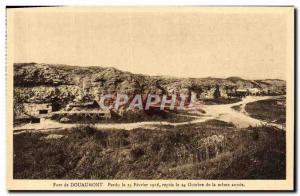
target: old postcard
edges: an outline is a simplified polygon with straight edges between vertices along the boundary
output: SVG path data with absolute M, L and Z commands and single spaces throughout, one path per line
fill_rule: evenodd
M 7 190 L 79 190 L 184 191 L 212 191 L 236 190 L 294 191 L 294 7 L 106 7 L 64 7 L 7 8 Z

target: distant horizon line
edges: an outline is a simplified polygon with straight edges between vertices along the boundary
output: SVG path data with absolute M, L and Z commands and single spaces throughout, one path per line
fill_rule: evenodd
M 183 79 L 224 79 L 238 78 L 244 80 L 276 80 L 285 81 L 286 83 L 286 79 L 275 78 L 253 79 L 247 79 L 240 76 L 233 76 L 223 77 L 211 76 L 195 77 L 189 76 L 191 77 L 183 76 L 179 76 L 163 75 L 154 75 L 146 73 L 135 73 L 131 71 L 125 70 L 120 69 L 113 66 L 95 65 L 80 66 L 80 65 L 57 63 L 46 63 L 28 62 L 16 62 L 12 64 L 14 65 L 17 64 L 31 64 L 48 65 L 65 66 L 76 67 L 80 67 L 87 68 L 92 67 L 111 68 L 118 70 L 118 71 L 127 72 L 131 73 L 131 74 L 148 76 L 153 77 L 165 77 Z

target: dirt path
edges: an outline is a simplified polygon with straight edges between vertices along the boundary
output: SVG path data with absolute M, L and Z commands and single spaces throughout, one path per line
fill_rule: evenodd
M 207 114 L 211 115 L 216 119 L 221 120 L 227 122 L 231 122 L 236 126 L 242 128 L 250 126 L 265 125 L 269 125 L 277 127 L 281 129 L 282 127 L 283 126 L 274 123 L 270 123 L 257 119 L 250 117 L 245 110 L 245 107 L 247 103 L 249 103 L 267 99 L 276 98 L 277 97 L 271 96 L 248 96 L 241 101 L 236 103 L 231 104 L 219 105 L 212 105 L 208 106 L 206 105 L 201 108 L 206 111 Z M 240 106 L 241 110 L 237 111 L 232 108 L 234 106 Z
M 176 123 L 153 121 L 146 122 L 126 123 L 113 123 L 97 124 L 93 125 L 97 128 L 102 129 L 117 129 L 130 130 L 138 128 L 149 129 L 153 130 L 158 128 L 154 126 L 156 125 L 171 125 L 176 126 L 204 122 L 214 118 L 211 116 L 203 116 L 205 117 L 198 118 L 194 120 L 186 122 Z M 23 126 L 14 128 L 15 133 L 13 134 L 20 134 L 26 132 L 46 132 L 54 130 L 64 129 L 76 127 L 78 125 L 74 124 L 65 124 L 50 120 L 46 120 L 43 124 L 27 124 Z
M 248 103 L 266 99 L 275 98 L 274 96 L 248 96 L 241 101 L 236 103 L 231 104 L 213 105 L 201 105 L 195 106 L 195 109 L 200 108 L 206 112 L 205 115 L 197 117 L 193 120 L 186 122 L 177 123 L 165 122 L 159 122 L 155 121 L 147 122 L 125 123 L 115 123 L 95 124 L 95 127 L 101 129 L 119 129 L 130 130 L 138 128 L 151 129 L 158 129 L 154 126 L 159 125 L 171 125 L 176 126 L 189 124 L 193 124 L 203 122 L 214 119 L 221 120 L 227 122 L 232 122 L 236 126 L 240 128 L 251 126 L 264 125 L 262 124 L 275 126 L 281 129 L 283 126 L 272 123 L 268 123 L 261 120 L 255 119 L 249 116 L 245 111 L 245 105 Z M 50 120 L 46 120 L 42 123 L 38 124 L 27 124 L 23 126 L 14 128 L 15 134 L 20 134 L 24 132 L 31 131 L 48 131 L 76 127 L 76 124 L 65 124 Z M 241 104 L 241 112 L 232 109 L 233 106 L 237 106 Z

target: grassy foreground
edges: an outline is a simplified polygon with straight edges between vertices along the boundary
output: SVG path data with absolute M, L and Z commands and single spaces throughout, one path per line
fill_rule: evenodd
M 14 160 L 13 164 L 14 178 L 21 179 L 285 179 L 285 133 L 275 128 L 269 127 L 251 127 L 239 130 L 232 125 L 221 121 L 213 120 L 203 123 L 175 127 L 171 126 L 160 126 L 155 130 L 137 129 L 129 131 L 123 130 L 98 130 L 91 126 L 80 126 L 71 130 L 48 133 L 27 133 L 14 136 Z M 205 140 L 217 136 L 221 139 L 209 144 L 204 144 Z M 59 139 L 48 139 L 55 134 L 63 136 Z

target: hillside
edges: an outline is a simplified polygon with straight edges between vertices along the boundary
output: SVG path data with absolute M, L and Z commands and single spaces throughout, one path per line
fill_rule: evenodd
M 221 97 L 227 97 L 230 91 L 238 89 L 251 89 L 255 88 L 266 94 L 285 94 L 285 81 L 276 79 L 258 80 L 247 80 L 237 77 L 232 77 L 224 79 L 220 78 L 180 78 L 160 76 L 151 76 L 121 71 L 112 67 L 99 67 L 94 66 L 86 67 L 50 64 L 24 63 L 14 63 L 14 89 L 15 113 L 18 109 L 18 105 L 27 102 L 56 102 L 61 109 L 68 103 L 75 99 L 79 100 L 84 98 L 91 100 L 104 93 L 112 93 L 116 92 L 130 94 L 149 94 L 147 93 L 163 94 L 194 93 L 200 99 L 207 99 L 212 98 L 216 88 L 219 88 Z

